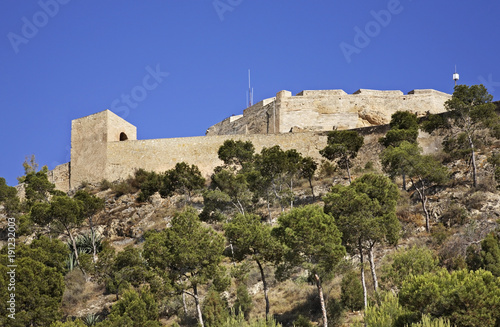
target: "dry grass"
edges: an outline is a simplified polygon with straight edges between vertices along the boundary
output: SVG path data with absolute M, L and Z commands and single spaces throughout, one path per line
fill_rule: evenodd
M 86 303 L 96 295 L 95 284 L 86 281 L 85 277 L 79 268 L 74 270 L 65 275 L 65 290 L 63 294 L 62 307 L 64 314 L 70 316 L 76 316 L 86 307 Z

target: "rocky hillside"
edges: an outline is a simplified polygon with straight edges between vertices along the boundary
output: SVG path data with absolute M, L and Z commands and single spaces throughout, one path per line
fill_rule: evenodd
M 500 146 L 499 142 L 489 142 L 480 149 L 477 156 L 479 182 L 477 187 L 472 187 L 470 164 L 463 159 L 454 159 L 438 150 L 433 155 L 444 163 L 450 172 L 450 179 L 429 189 L 427 208 L 430 214 L 430 232 L 426 231 L 424 214 L 416 189 L 409 187 L 404 191 L 401 177 L 394 179 L 400 191 L 396 212 L 401 228 L 398 244 L 381 243 L 374 248 L 375 266 L 383 289 L 392 289 L 384 280 L 386 268 L 392 261 L 392 255 L 400 249 L 408 249 L 416 245 L 430 250 L 439 261 L 439 265 L 451 271 L 467 267 L 468 248 L 479 245 L 491 232 L 497 231 L 500 214 L 500 196 L 494 176 L 494 165 L 487 160 Z M 132 176 L 126 180 L 111 182 L 104 181 L 97 185 L 86 184 L 79 188 L 104 200 L 104 208 L 93 216 L 93 224 L 104 245 L 97 257 L 97 264 L 93 267 L 91 261 L 86 263 L 87 271 L 85 276 L 80 269 L 72 267 L 65 271 L 61 318 L 66 319 L 97 317 L 101 320 L 108 315 L 118 299 L 123 298 L 125 290 L 109 283 L 110 272 L 104 278 L 101 270 L 110 269 L 99 265 L 106 260 L 101 254 L 108 248 L 120 253 L 134 249 L 141 253 L 148 233 L 169 229 L 174 216 L 190 205 L 201 215 L 205 205 L 201 190 L 189 196 L 185 194 L 175 194 L 162 197 L 158 191 L 146 200 L 141 197 L 141 182 Z M 301 319 L 310 320 L 314 326 L 322 322 L 321 308 L 315 284 L 310 282 L 308 270 L 298 269 L 288 279 L 280 280 L 275 277 L 273 264 L 266 263 L 263 268 L 268 277 L 270 314 L 284 326 L 290 326 Z M 260 271 L 254 260 L 247 259 L 237 263 L 231 253 L 231 245 L 226 240 L 224 257 L 221 264 L 227 269 L 228 284 L 223 293 L 229 308 L 234 306 L 236 301 L 242 301 L 238 286 L 245 285 L 252 304 L 247 313 L 253 319 L 264 318 L 266 305 Z M 347 255 L 332 279 L 325 280 L 323 288 L 332 322 L 347 326 L 363 320 L 361 311 L 335 307 L 341 300 L 343 278 L 353 271 L 359 277 L 359 257 Z M 314 199 L 307 179 L 301 178 L 296 181 L 293 191 L 295 207 L 314 203 L 323 206 L 322 196 L 328 193 L 331 186 L 336 184 L 349 185 L 344 171 L 325 161 L 319 167 L 312 181 L 315 195 Z M 157 297 L 158 318 L 163 326 L 195 326 L 197 314 L 193 297 L 176 295 L 175 288 Z M 353 180 L 367 173 L 383 174 L 379 156 L 383 148 L 377 140 L 384 134 L 372 132 L 365 135 L 365 142 L 351 170 Z M 29 244 L 42 235 L 49 235 L 64 242 L 71 241 L 65 233 L 56 232 L 53 225 L 34 224 L 25 228 L 17 239 L 18 244 Z M 272 226 L 276 226 L 279 215 L 290 210 L 290 206 L 273 203 L 269 207 L 262 199 L 252 205 L 253 211 L 263 217 Z M 0 210 L 1 245 L 7 245 L 8 229 L 6 205 L 1 205 Z M 90 226 L 87 219 L 71 230 L 73 235 L 90 235 Z M 219 235 L 224 236 L 223 221 L 209 221 L 202 224 Z M 212 280 L 200 284 L 199 294 L 201 303 L 209 296 L 209 289 L 215 285 Z M 375 302 L 374 283 L 368 268 L 365 272 L 369 297 Z M 144 277 L 130 285 L 138 289 L 154 282 Z M 421 144 L 436 144 L 428 134 L 422 139 Z M 226 219 L 231 219 L 237 211 L 228 209 Z M 26 222 L 28 216 L 17 216 L 18 222 Z M 68 194 L 74 197 L 76 189 Z M 335 312 L 340 312 L 336 318 Z

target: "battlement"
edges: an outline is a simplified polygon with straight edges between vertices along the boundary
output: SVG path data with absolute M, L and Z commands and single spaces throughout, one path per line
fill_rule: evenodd
M 99 183 L 104 179 L 111 181 L 126 178 L 139 168 L 160 172 L 173 168 L 180 161 L 197 165 L 206 177 L 222 162 L 218 159 L 217 150 L 227 139 L 247 140 L 253 143 L 257 151 L 265 147 L 279 145 L 284 149 L 295 149 L 304 155 L 320 160 L 319 150 L 326 145 L 326 131 L 336 129 L 349 129 L 381 125 L 389 123 L 391 115 L 396 111 L 403 110 L 413 112 L 421 116 L 427 112 L 438 113 L 445 111 L 444 104 L 452 95 L 433 90 L 414 90 L 405 95 L 400 91 L 384 91 L 361 89 L 349 95 L 342 90 L 305 90 L 293 96 L 291 92 L 284 90 L 277 93 L 275 97 L 265 99 L 244 110 L 243 114 L 231 116 L 208 129 L 207 136 L 148 140 L 137 140 L 137 130 L 135 126 L 108 110 L 77 119 L 72 121 L 71 143 L 71 162 L 57 167 L 49 173 L 49 178 L 59 190 L 67 191 L 79 186 L 83 182 Z
M 352 94 L 347 94 L 344 90 L 336 89 L 334 90 L 304 90 L 293 96 L 291 92 L 284 90 L 277 93 L 275 97 L 264 100 L 244 110 L 242 117 L 238 115 L 238 119 L 227 119 L 210 127 L 205 135 L 265 134 L 272 134 L 287 133 L 291 131 L 325 131 L 335 129 L 348 129 L 385 124 L 389 123 L 391 115 L 397 111 L 407 111 L 415 113 L 420 117 L 428 113 L 440 113 L 445 111 L 444 102 L 452 97 L 451 95 L 431 89 L 412 90 L 406 94 L 399 90 L 380 90 L 360 89 Z

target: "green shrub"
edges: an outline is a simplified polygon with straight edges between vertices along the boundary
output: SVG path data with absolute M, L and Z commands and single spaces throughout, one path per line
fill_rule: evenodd
M 253 319 L 249 321 L 246 321 L 244 316 L 242 312 L 238 315 L 230 315 L 223 324 L 218 327 L 282 327 L 282 325 L 276 322 L 273 318 L 269 318 L 267 322 L 266 322 L 265 318 L 257 320 Z
M 324 177 L 332 177 L 335 173 L 337 169 L 337 166 L 329 161 L 327 160 L 322 160 L 319 171 L 319 176 Z
M 136 177 L 140 182 L 139 187 L 141 191 L 138 200 L 142 202 L 147 201 L 152 195 L 158 191 L 161 186 L 161 176 L 154 172 L 148 173 L 144 171 L 136 171 Z
M 352 311 L 358 311 L 362 309 L 364 304 L 363 297 L 363 288 L 358 275 L 355 271 L 350 271 L 343 276 L 341 283 L 341 302 L 344 307 Z
M 483 241 L 482 239 L 480 246 L 475 244 L 472 245 L 467 248 L 467 254 L 466 261 L 469 269 L 477 270 L 482 268 L 491 272 L 495 277 L 500 277 L 500 236 L 494 232 L 490 232 L 486 237 Z
M 342 326 L 344 319 L 344 308 L 339 300 L 334 298 L 332 298 L 328 301 L 327 308 L 327 312 L 328 322 L 329 326 L 335 327 Z
M 4 178 L 0 177 L 0 203 L 3 203 L 5 209 L 7 213 L 12 214 L 17 213 L 20 209 L 20 201 L 17 195 L 17 189 L 14 187 L 8 186 Z
M 126 180 L 128 181 L 123 181 L 113 185 L 112 190 L 115 194 L 118 197 L 122 196 L 122 195 L 135 193 L 138 190 L 130 184 L 130 179 Z
M 436 244 L 439 245 L 443 244 L 450 234 L 448 230 L 446 228 L 442 223 L 439 223 L 431 228 L 431 234 Z
M 410 323 L 415 322 L 418 315 L 412 313 L 408 310 L 401 306 L 398 300 L 398 297 L 391 292 L 386 293 L 381 295 L 381 303 L 377 306 L 368 306 L 365 312 L 365 316 L 364 321 L 367 327 L 402 327 Z
M 494 309 L 500 307 L 500 279 L 493 276 L 490 271 L 480 270 L 475 271 L 462 270 L 449 272 L 445 269 L 429 273 L 418 276 L 412 276 L 404 283 L 399 295 L 401 304 L 409 310 L 430 315 L 434 317 L 441 317 L 449 319 L 451 323 L 460 326 L 495 326 L 500 320 L 500 310 Z
M 252 299 L 248 292 L 248 290 L 245 284 L 241 283 L 237 288 L 236 294 L 237 298 L 234 304 L 235 311 L 238 316 L 241 311 L 247 321 L 249 318 L 250 313 L 253 307 L 253 304 Z
M 200 220 L 207 222 L 226 222 L 227 218 L 224 212 L 231 204 L 231 197 L 227 194 L 223 192 L 218 189 L 214 190 L 206 190 L 203 194 L 203 199 L 204 205 L 203 210 L 200 215 Z
M 227 301 L 221 297 L 219 293 L 212 288 L 208 293 L 203 302 L 202 312 L 205 326 L 210 327 L 218 327 L 226 321 L 229 316 L 228 307 Z
M 364 167 L 365 170 L 374 170 L 374 163 L 372 161 L 368 161 L 368 163 L 367 161 Z
M 416 323 L 412 323 L 411 327 L 451 327 L 451 323 L 448 319 L 442 318 L 432 319 L 431 317 L 427 315 L 423 315 L 421 321 Z
M 409 249 L 401 249 L 391 255 L 389 260 L 393 259 L 391 264 L 384 264 L 382 267 L 382 273 L 381 277 L 383 286 L 387 289 L 391 289 L 393 288 L 400 289 L 404 280 L 408 278 L 411 275 L 420 275 L 427 272 L 435 271 L 438 267 L 438 259 L 431 250 L 425 247 L 420 247 L 414 246 Z
M 468 218 L 468 214 L 467 210 L 457 203 L 453 201 L 448 207 L 446 211 L 444 211 L 440 219 L 443 224 L 449 227 L 456 225 L 462 225 L 466 223 Z M 469 204 L 473 207 L 477 207 L 478 196 L 473 195 L 468 200 Z M 480 198 L 479 201 L 483 201 Z
M 73 321 L 60 322 L 60 321 L 54 322 L 49 326 L 51 327 L 82 327 L 93 326 L 91 325 L 85 325 L 87 324 L 82 321 L 83 320 L 77 319 Z
M 304 315 L 299 315 L 296 320 L 293 321 L 293 326 L 296 327 L 314 327 L 314 326 L 307 317 L 303 316 Z
M 112 306 L 110 314 L 105 321 L 97 324 L 97 326 L 108 327 L 135 326 L 160 327 L 161 325 L 158 320 L 158 308 L 154 298 L 148 289 L 142 289 L 138 292 L 132 290 L 126 291 L 121 299 Z
M 113 186 L 111 182 L 110 183 L 107 179 L 103 179 L 100 183 L 99 189 L 100 191 L 104 191 L 109 189 Z

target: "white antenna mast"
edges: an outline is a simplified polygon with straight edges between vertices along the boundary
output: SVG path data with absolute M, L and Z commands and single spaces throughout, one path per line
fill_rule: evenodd
M 249 85 L 247 101 L 248 99 L 248 105 L 250 108 L 253 104 L 253 88 L 251 86 L 251 81 L 250 68 L 248 71 L 248 85 Z

